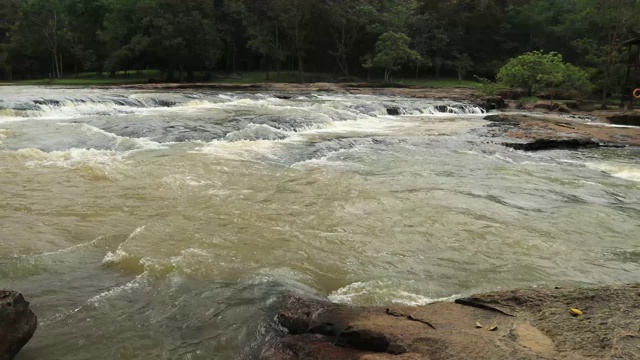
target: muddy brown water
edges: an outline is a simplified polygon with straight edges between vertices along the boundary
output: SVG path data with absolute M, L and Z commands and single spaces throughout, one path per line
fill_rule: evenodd
M 296 94 L 284 100 L 267 93 L 221 93 L 210 91 L 161 91 L 1 87 L 0 96 L 0 285 L 23 291 L 39 317 L 39 331 L 17 359 L 196 359 L 256 357 L 262 343 L 272 337 L 273 315 L 284 295 L 294 292 L 307 296 L 327 296 L 334 302 L 363 305 L 420 304 L 478 292 L 517 287 L 610 284 L 636 281 L 640 270 L 640 158 L 637 149 L 526 153 L 507 149 L 484 137 L 484 114 L 470 103 L 389 97 L 324 94 Z M 387 116 L 387 108 L 399 109 L 400 116 Z

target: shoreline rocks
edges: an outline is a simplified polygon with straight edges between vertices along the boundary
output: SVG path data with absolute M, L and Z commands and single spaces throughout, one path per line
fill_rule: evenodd
M 640 128 L 613 127 L 598 121 L 590 121 L 577 116 L 567 117 L 503 112 L 503 113 L 487 115 L 484 119 L 492 123 L 486 126 L 488 136 L 504 138 L 511 138 L 518 141 L 508 142 L 502 142 L 502 145 L 524 151 L 537 151 L 559 149 L 571 149 L 604 147 L 621 148 L 629 146 L 640 147 Z
M 31 310 L 29 306 L 29 302 L 25 300 L 23 296 L 20 292 L 8 290 L 0 290 L 0 360 L 8 360 L 13 359 L 32 337 L 36 330 L 37 326 L 37 317 Z
M 288 332 L 262 352 L 262 358 L 275 360 L 296 358 L 313 359 L 432 359 L 613 359 L 640 358 L 640 284 L 582 289 L 532 289 L 501 291 L 477 295 L 450 303 L 437 303 L 421 306 L 359 307 L 335 304 L 324 301 L 291 297 L 277 318 L 279 324 Z M 580 316 L 573 309 L 579 309 Z

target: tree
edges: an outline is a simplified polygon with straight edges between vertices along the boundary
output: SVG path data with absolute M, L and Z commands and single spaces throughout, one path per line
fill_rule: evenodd
M 102 60 L 102 67 L 98 69 L 100 73 L 104 70 L 109 71 L 110 75 L 115 77 L 116 71 L 130 69 L 136 57 L 140 58 L 142 54 L 136 54 L 136 50 L 145 47 L 141 45 L 142 21 L 140 14 L 139 16 L 138 0 L 105 0 L 106 8 L 106 12 L 102 26 L 97 32 L 99 40 L 103 42 L 106 55 Z
M 462 81 L 467 72 L 472 68 L 474 64 L 469 55 L 464 53 L 454 52 L 453 56 L 455 57 L 453 61 L 455 65 L 457 70 L 458 80 Z
M 305 52 L 309 46 L 307 41 L 308 29 L 307 27 L 309 19 L 317 3 L 313 0 L 271 0 L 272 10 L 276 15 L 277 21 L 280 23 L 291 44 L 291 52 L 297 58 L 300 81 L 305 82 L 304 71 L 304 62 Z
M 385 82 L 389 82 L 390 80 L 391 73 L 400 69 L 404 64 L 409 62 L 414 63 L 418 63 L 421 59 L 420 55 L 409 47 L 411 39 L 406 35 L 402 33 L 388 32 L 381 35 L 376 45 L 376 53 L 372 62 L 373 66 L 385 69 L 384 70 L 384 78 Z
M 374 7 L 374 1 L 368 0 L 360 1 L 338 0 L 327 0 L 324 5 L 325 14 L 329 22 L 332 38 L 336 49 L 329 52 L 335 57 L 337 63 L 345 77 L 349 77 L 349 56 L 353 50 L 354 46 L 366 31 L 367 26 L 376 15 L 376 11 Z
M 511 60 L 499 70 L 497 77 L 498 81 L 505 85 L 513 87 L 521 87 L 527 89 L 529 96 L 534 96 L 543 84 L 543 76 L 550 76 L 547 72 L 557 66 L 562 62 L 560 55 L 556 53 L 552 53 L 546 54 L 541 51 L 533 51 L 521 55 Z
M 591 86 L 588 79 L 589 77 L 587 73 L 574 65 L 563 62 L 563 58 L 560 54 L 552 52 L 546 54 L 540 51 L 536 51 L 523 54 L 509 61 L 499 72 L 497 78 L 503 84 L 509 86 L 526 88 L 531 96 L 535 95 L 541 90 L 551 90 L 552 97 L 555 92 L 559 90 L 575 90 L 583 93 L 590 90 Z
M 431 15 L 425 13 L 414 17 L 409 25 L 413 48 L 421 55 L 422 61 L 416 64 L 416 78 L 418 78 L 421 65 L 431 66 L 438 60 L 435 60 L 446 46 L 449 40 L 446 31 L 444 31 L 443 24 L 439 21 L 435 20 Z
M 43 49 L 49 53 L 50 65 L 50 77 L 57 78 L 61 78 L 63 71 L 63 56 L 62 52 L 64 48 L 65 38 L 65 31 L 67 24 L 67 19 L 63 10 L 63 5 L 62 0 L 27 0 L 22 6 L 21 11 L 15 24 L 11 31 L 12 43 L 17 44 L 23 41 L 27 42 L 32 48 L 27 51 L 34 53 Z
M 619 62 L 616 60 L 620 55 L 620 44 L 630 32 L 631 29 L 638 26 L 637 19 L 640 18 L 640 2 L 637 0 L 580 0 L 580 18 L 590 24 L 591 29 L 596 30 L 590 35 L 601 41 L 602 47 L 601 55 L 599 57 L 599 66 L 602 70 L 602 78 L 600 83 L 602 92 L 602 107 L 606 109 L 608 99 L 607 95 L 614 83 L 615 77 L 615 69 Z
M 275 61 L 279 78 L 281 62 L 285 59 L 285 53 L 282 46 L 282 40 L 283 34 L 282 27 L 276 16 L 271 9 L 271 0 L 263 2 L 259 2 L 247 0 L 238 0 L 226 3 L 230 10 L 243 20 L 243 24 L 245 28 L 247 40 L 247 47 L 261 55 L 262 59 L 262 64 L 265 71 L 266 79 L 269 80 L 270 62 Z
M 74 20 L 67 22 L 66 32 L 64 36 L 67 42 L 68 49 L 72 56 L 73 60 L 74 73 L 77 75 L 80 69 L 94 69 L 99 68 L 98 59 L 104 57 L 104 45 L 98 36 L 99 30 L 104 22 L 104 18 L 106 11 L 104 1 L 66 0 L 63 4 L 63 10 L 67 18 Z

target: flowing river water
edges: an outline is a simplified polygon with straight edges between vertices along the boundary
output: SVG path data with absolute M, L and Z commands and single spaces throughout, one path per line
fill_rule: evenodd
M 265 93 L 222 93 L 210 91 L 151 91 L 0 87 L 0 286 L 23 291 L 39 318 L 39 331 L 17 359 L 175 359 L 254 358 L 272 336 L 274 312 L 288 293 L 328 297 L 331 301 L 359 305 L 420 304 L 483 291 L 526 286 L 562 286 L 636 282 L 640 271 L 640 151 L 634 149 L 533 152 L 512 151 L 483 136 L 487 125 L 481 110 L 468 103 L 375 96 L 301 94 L 283 97 Z M 387 115 L 391 107 L 401 115 Z

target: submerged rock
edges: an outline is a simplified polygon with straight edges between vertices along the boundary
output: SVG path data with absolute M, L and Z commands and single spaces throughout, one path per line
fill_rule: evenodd
M 532 289 L 505 291 L 476 295 L 450 303 L 436 303 L 423 306 L 357 307 L 295 297 L 290 298 L 277 318 L 278 323 L 289 332 L 262 352 L 263 359 L 436 359 L 631 359 L 640 357 L 640 284 L 586 289 Z M 568 310 L 573 307 L 584 309 L 584 316 L 576 317 Z M 485 327 L 477 324 L 492 324 Z
M 0 290 L 0 360 L 6 360 L 13 359 L 17 354 L 27 343 L 31 338 L 35 332 L 37 327 L 37 316 L 30 310 L 29 303 L 24 298 L 22 294 L 16 291 L 6 290 Z
M 499 96 L 488 96 L 479 99 L 478 104 L 481 107 L 486 111 L 495 110 L 506 109 L 507 105 L 503 97 Z
M 596 148 L 602 146 L 599 142 L 593 139 L 579 138 L 574 139 L 539 139 L 529 143 L 505 143 L 502 145 L 512 148 L 516 150 L 531 151 L 554 150 L 562 149 L 563 150 L 567 150 L 583 148 Z
M 388 115 L 396 116 L 400 115 L 400 109 L 397 107 L 390 107 L 386 109 Z

